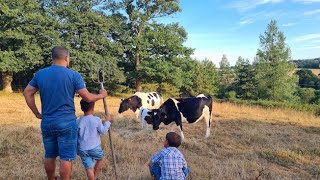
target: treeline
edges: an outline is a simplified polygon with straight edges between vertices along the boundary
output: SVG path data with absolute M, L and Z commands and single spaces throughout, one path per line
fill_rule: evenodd
M 295 60 L 291 61 L 297 65 L 297 68 L 302 68 L 315 69 L 319 69 L 320 67 L 320 56 L 319 58 L 309 59 Z
M 108 78 L 106 85 L 111 94 L 131 93 L 135 91 L 157 91 L 168 96 L 191 96 L 203 93 L 223 99 L 257 100 L 293 103 L 319 103 L 319 93 L 314 80 L 313 85 L 299 87 L 302 75 L 292 73 L 296 67 L 291 61 L 290 50 L 286 44 L 284 34 L 278 29 L 276 21 L 272 20 L 268 25 L 266 31 L 260 35 L 260 45 L 257 50 L 256 57 L 252 63 L 240 56 L 235 66 L 231 67 L 225 54 L 222 58 L 218 69 L 209 59 L 197 60 L 191 58 L 194 49 L 182 45 L 187 39 L 187 31 L 177 23 L 166 24 L 160 23 L 159 19 L 181 11 L 178 0 L 127 0 L 113 1 L 99 0 L 95 1 L 81 0 L 32 0 L 28 1 L 20 0 L 0 1 L 0 70 L 2 78 L 2 90 L 11 92 L 11 84 L 19 86 L 12 87 L 21 89 L 25 87 L 36 71 L 51 64 L 50 51 L 54 45 L 63 45 L 69 48 L 71 52 L 71 68 L 80 72 L 84 77 L 87 87 L 92 90 L 96 87 L 91 78 L 92 67 L 104 67 Z

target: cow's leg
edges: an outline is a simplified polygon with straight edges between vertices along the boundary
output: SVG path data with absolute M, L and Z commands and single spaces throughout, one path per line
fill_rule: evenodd
M 147 128 L 147 124 L 146 120 L 142 119 L 142 128 L 145 129 Z
M 139 122 L 140 114 L 140 110 L 138 108 L 135 112 L 137 122 L 138 120 Z
M 178 124 L 178 128 L 179 128 L 182 140 L 184 139 L 184 136 L 182 127 L 182 123 L 181 122 L 179 126 Z
M 211 114 L 210 113 L 206 113 L 206 116 L 204 117 L 206 122 L 206 133 L 205 138 L 208 138 L 210 135 L 211 119 Z

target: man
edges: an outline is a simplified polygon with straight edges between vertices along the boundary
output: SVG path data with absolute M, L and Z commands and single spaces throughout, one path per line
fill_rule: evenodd
M 60 179 L 67 180 L 71 179 L 72 162 L 76 157 L 77 131 L 77 125 L 75 113 L 74 96 L 76 91 L 86 102 L 94 102 L 107 96 L 107 90 L 100 90 L 99 94 L 92 94 L 86 89 L 84 81 L 79 73 L 67 68 L 70 62 L 70 56 L 68 50 L 62 46 L 57 46 L 52 49 L 51 53 L 53 62 L 52 66 L 42 69 L 38 71 L 23 92 L 27 104 L 37 118 L 42 119 L 41 124 L 41 129 L 45 153 L 44 165 L 48 180 L 55 180 L 55 167 L 56 157 L 60 156 Z M 35 101 L 34 94 L 39 90 L 42 107 L 41 114 L 38 110 Z

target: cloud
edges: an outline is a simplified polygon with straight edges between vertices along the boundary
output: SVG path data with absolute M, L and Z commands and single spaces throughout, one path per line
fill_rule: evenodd
M 320 0 L 294 0 L 294 2 L 297 2 L 305 4 L 318 3 L 320 3 Z
M 232 1 L 232 2 L 228 4 L 228 7 L 235 9 L 241 12 L 244 12 L 248 10 L 256 8 L 258 6 L 271 3 L 272 4 L 283 2 L 285 0 L 243 0 L 239 1 L 239 0 L 237 1 Z
M 314 14 L 319 14 L 320 13 L 320 9 L 316 9 L 316 10 L 307 11 L 303 13 L 303 15 L 307 16 L 316 15 Z
M 246 19 L 242 20 L 239 22 L 240 25 L 244 25 L 251 24 L 255 21 L 252 19 Z
M 320 49 L 320 45 L 318 46 L 307 46 L 299 48 L 301 50 L 307 50 Z
M 299 37 L 294 40 L 299 42 L 303 41 L 308 41 L 318 39 L 320 39 L 320 34 L 306 34 L 308 35 L 304 35 Z
M 287 24 L 282 24 L 283 27 L 288 27 L 296 25 L 298 23 L 285 23 Z

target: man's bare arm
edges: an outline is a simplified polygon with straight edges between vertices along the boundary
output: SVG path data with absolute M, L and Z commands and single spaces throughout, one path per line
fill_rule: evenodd
M 84 89 L 81 89 L 77 91 L 80 96 L 81 96 L 84 101 L 90 102 L 94 102 L 101 99 L 105 98 L 107 95 L 107 91 L 104 89 L 99 91 L 99 94 L 93 94 L 89 92 L 86 88 L 82 88 Z
M 28 106 L 34 114 L 38 119 L 42 119 L 42 115 L 39 112 L 37 107 L 35 103 L 35 99 L 34 95 L 37 91 L 37 88 L 36 88 L 32 86 L 28 85 L 25 89 L 23 93 L 24 96 L 27 104 Z

